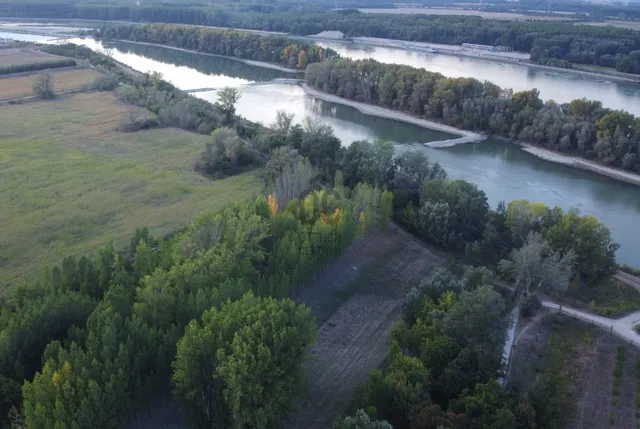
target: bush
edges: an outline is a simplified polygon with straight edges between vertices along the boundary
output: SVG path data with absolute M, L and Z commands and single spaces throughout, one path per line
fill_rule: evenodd
M 100 76 L 94 80 L 92 87 L 100 91 L 111 91 L 115 89 L 119 84 L 119 80 L 117 76 L 112 74 L 107 74 L 109 75 L 104 75 Z
M 520 307 L 520 315 L 524 318 L 530 318 L 535 315 L 542 305 L 541 301 L 537 295 L 530 295 L 522 300 Z
M 33 86 L 33 92 L 36 97 L 43 99 L 50 99 L 55 98 L 55 94 L 53 86 L 53 76 L 50 72 L 46 72 L 39 75 L 35 82 Z

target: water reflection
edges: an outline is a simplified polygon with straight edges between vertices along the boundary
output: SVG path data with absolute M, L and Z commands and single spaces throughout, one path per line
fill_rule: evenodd
M 322 42 L 322 46 L 331 47 L 344 56 L 359 59 L 371 58 L 384 63 L 402 64 L 424 68 L 429 71 L 440 73 L 448 77 L 473 77 L 482 81 L 488 80 L 504 88 L 510 88 L 518 91 L 538 88 L 543 99 L 551 99 L 562 103 L 585 97 L 602 101 L 604 106 L 617 109 L 624 109 L 636 114 L 640 114 L 640 85 L 636 83 L 616 80 L 602 76 L 573 73 L 559 69 L 547 69 L 526 66 L 515 61 L 506 63 L 480 58 L 464 57 L 408 51 L 397 48 L 375 47 L 360 45 L 347 45 L 336 42 Z

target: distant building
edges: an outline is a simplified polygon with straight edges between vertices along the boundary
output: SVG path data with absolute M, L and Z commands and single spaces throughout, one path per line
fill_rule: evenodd
M 477 44 L 463 43 L 462 46 L 464 48 L 478 50 L 483 50 L 497 52 L 510 52 L 513 50 L 512 47 L 506 46 L 499 46 L 481 45 Z

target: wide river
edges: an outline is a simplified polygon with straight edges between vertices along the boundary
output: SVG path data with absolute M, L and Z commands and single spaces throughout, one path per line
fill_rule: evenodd
M 640 267 L 640 235 L 637 222 L 640 218 L 640 188 L 587 172 L 543 161 L 520 150 L 517 146 L 499 141 L 487 140 L 476 144 L 467 144 L 445 149 L 431 149 L 418 144 L 413 147 L 424 151 L 430 158 L 445 167 L 450 177 L 464 179 L 476 184 L 485 191 L 492 207 L 501 201 L 526 199 L 564 208 L 577 207 L 582 213 L 595 216 L 610 228 L 614 239 L 622 245 L 618 253 L 619 262 Z M 238 113 L 253 121 L 271 124 L 279 109 L 294 113 L 299 120 L 308 115 L 333 127 L 335 133 L 346 146 L 356 140 L 381 138 L 404 144 L 442 139 L 445 134 L 394 121 L 364 115 L 352 108 L 322 101 L 306 95 L 300 87 L 278 81 L 279 78 L 292 78 L 289 74 L 247 65 L 241 62 L 161 48 L 124 43 L 110 44 L 115 59 L 139 71 L 157 71 L 179 88 L 186 90 L 208 88 L 214 88 L 194 95 L 215 102 L 217 89 L 226 86 L 239 87 L 242 96 L 237 106 Z M 640 99 L 640 91 L 637 87 L 597 78 L 565 76 L 561 73 L 532 70 L 524 73 L 530 75 L 543 94 L 553 93 L 556 89 L 539 87 L 539 82 L 554 82 L 554 88 L 565 86 L 563 93 L 569 98 L 584 95 L 597 99 L 602 94 L 603 101 L 615 99 L 638 106 Z M 492 79 L 503 85 L 519 81 L 520 68 L 471 58 L 446 57 L 443 61 L 468 64 L 468 75 L 484 79 L 483 73 L 490 73 L 481 67 L 503 67 L 501 75 Z M 426 66 L 415 62 L 419 58 L 435 59 L 426 54 L 406 53 L 406 58 L 399 54 L 392 61 Z M 348 50 L 350 56 L 369 56 L 388 50 L 376 48 L 368 51 Z M 76 39 L 72 40 L 100 51 L 101 44 L 90 39 Z M 384 52 L 378 59 L 391 62 Z M 533 82 L 529 86 L 521 84 L 520 89 L 532 88 Z M 560 102 L 559 92 L 554 98 Z

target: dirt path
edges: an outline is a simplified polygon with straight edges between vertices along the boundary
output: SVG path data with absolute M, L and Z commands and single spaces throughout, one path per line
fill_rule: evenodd
M 417 244 L 408 240 L 396 230 L 391 229 L 385 232 L 372 233 L 364 242 L 357 243 L 321 278 L 296 298 L 296 302 L 308 304 L 318 319 L 326 319 L 319 329 L 319 340 L 305 371 L 309 385 L 308 396 L 299 413 L 284 425 L 286 429 L 327 429 L 351 401 L 356 390 L 367 378 L 370 370 L 382 366 L 387 356 L 391 331 L 401 316 L 401 305 L 409 289 L 442 263 L 441 259 Z

